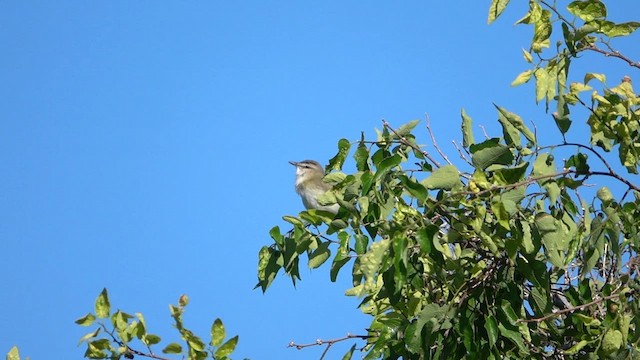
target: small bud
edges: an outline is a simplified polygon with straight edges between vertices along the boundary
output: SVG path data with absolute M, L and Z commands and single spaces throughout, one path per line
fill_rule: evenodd
M 186 294 L 182 294 L 179 299 L 179 305 L 182 307 L 186 306 L 189 302 L 189 298 Z

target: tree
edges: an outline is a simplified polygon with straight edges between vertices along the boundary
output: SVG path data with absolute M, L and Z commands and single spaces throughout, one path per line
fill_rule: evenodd
M 630 70 L 640 69 L 640 64 L 614 49 L 611 39 L 633 34 L 640 22 L 614 23 L 608 19 L 605 3 L 594 0 L 573 1 L 565 8 L 543 0 L 529 0 L 529 11 L 516 23 L 533 26 L 531 45 L 523 54 L 530 68 L 517 76 L 513 86 L 535 80 L 535 102 L 543 104 L 550 117 L 538 121 L 554 121 L 564 141 L 548 144 L 518 115 L 496 104 L 502 135 L 476 142 L 471 117 L 462 110 L 462 141 L 458 152 L 467 164 L 455 166 L 432 141 L 446 164 L 420 146 L 415 133 L 417 120 L 396 128 L 385 122 L 376 139 L 339 140 L 337 155 L 329 161 L 327 181 L 335 183 L 335 188 L 318 200 L 325 204 L 339 203 L 340 211 L 335 215 L 320 211 L 302 211 L 298 217 L 283 217 L 293 228 L 283 233 L 278 226 L 270 231 L 274 243 L 259 250 L 258 285 L 265 292 L 281 270 L 295 282 L 300 280 L 300 260 L 306 255 L 311 269 L 329 264 L 331 281 L 349 264 L 353 285 L 348 294 L 362 298 L 361 310 L 372 317 L 366 333 L 307 345 L 291 344 L 298 347 L 326 345 L 325 355 L 336 341 L 357 340 L 343 359 L 350 359 L 358 348 L 365 352 L 365 359 L 496 358 L 640 358 L 639 305 L 640 188 L 637 177 L 640 160 L 640 100 L 627 77 L 613 87 L 601 73 L 585 73 L 580 80 L 568 74 L 572 64 L 591 52 L 628 64 Z M 221 320 L 214 320 L 208 345 L 185 326 L 181 317 L 189 299 L 185 296 L 169 308 L 183 345 L 175 341 L 164 346 L 160 356 L 151 349 L 162 340 L 148 331 L 143 315 L 112 310 L 106 289 L 97 297 L 94 311 L 75 321 L 79 325 L 96 327 L 80 340 L 88 346 L 84 357 L 119 359 L 137 356 L 160 359 L 176 354 L 191 359 L 226 359 L 232 354 L 239 337 L 228 338 Z M 491 0 L 488 23 L 495 21 L 509 4 L 508 0 Z M 590 139 L 570 140 L 580 123 L 587 123 Z M 601 181 L 624 188 L 618 197 L 607 186 L 592 190 L 588 183 Z M 341 171 L 350 153 L 357 171 L 350 175 Z M 18 348 L 11 349 L 6 358 L 19 359 Z
M 628 77 L 611 87 L 604 74 L 586 72 L 580 81 L 570 80 L 569 69 L 586 53 L 593 52 L 626 62 L 633 71 L 640 65 L 614 49 L 610 39 L 629 35 L 640 26 L 638 22 L 616 23 L 608 20 L 605 4 L 597 0 L 572 1 L 565 9 L 543 0 L 531 0 L 528 12 L 516 23 L 533 26 L 531 48 L 523 54 L 530 68 L 517 76 L 512 85 L 519 85 L 535 79 L 535 101 L 543 104 L 553 119 L 564 141 L 548 144 L 516 114 L 496 104 L 502 135 L 476 142 L 471 117 L 462 110 L 462 142 L 459 153 L 468 164 L 455 167 L 434 143 L 447 164 L 442 164 L 420 146 L 415 134 L 416 120 L 395 129 L 385 121 L 375 140 L 338 141 L 338 154 L 328 162 L 326 181 L 335 183 L 335 188 L 320 198 L 320 204 L 340 204 L 338 215 L 313 210 L 301 212 L 298 217 L 283 217 L 294 228 L 284 232 L 277 226 L 270 231 L 274 244 L 262 248 L 259 255 L 258 285 L 265 292 L 281 269 L 295 282 L 300 280 L 300 259 L 305 253 L 311 269 L 329 263 L 332 282 L 346 265 L 350 265 L 353 285 L 348 294 L 363 299 L 359 309 L 373 318 L 366 334 L 344 338 L 364 338 L 365 359 L 490 358 L 640 358 L 638 343 L 640 336 L 638 258 L 640 220 L 640 187 L 631 180 L 640 163 L 640 101 Z M 616 197 L 607 186 L 591 191 L 587 181 L 606 181 L 624 186 L 623 195 Z M 581 117 L 589 127 L 590 139 L 568 140 Z M 496 21 L 510 1 L 492 0 L 487 22 Z M 349 175 L 341 171 L 350 153 L 357 171 Z M 343 358 L 350 359 L 358 346 L 357 341 Z M 556 46 L 551 48 L 553 29 L 558 33 Z M 611 158 L 610 152 L 616 152 L 621 171 Z M 334 341 L 317 342 L 329 349 Z

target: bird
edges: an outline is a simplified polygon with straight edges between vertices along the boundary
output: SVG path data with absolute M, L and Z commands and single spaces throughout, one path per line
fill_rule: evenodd
M 324 205 L 320 205 L 317 200 L 317 197 L 332 189 L 332 186 L 324 181 L 324 169 L 317 161 L 311 160 L 304 160 L 299 162 L 293 161 L 289 161 L 290 164 L 296 167 L 296 176 L 295 187 L 296 191 L 301 198 L 306 209 L 315 209 L 329 212 L 335 215 L 338 211 L 340 206 L 338 204 Z

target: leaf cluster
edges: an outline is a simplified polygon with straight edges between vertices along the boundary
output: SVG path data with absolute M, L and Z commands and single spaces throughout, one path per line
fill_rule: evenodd
M 156 359 L 169 359 L 153 352 L 152 346 L 159 344 L 162 340 L 159 336 L 148 332 L 145 320 L 141 313 L 129 314 L 120 310 L 112 312 L 107 290 L 103 289 L 95 301 L 95 312 L 91 312 L 75 321 L 79 325 L 85 327 L 98 325 L 94 331 L 89 332 L 80 339 L 80 344 L 86 344 L 85 358 L 94 359 L 133 359 L 135 355 Z M 238 335 L 226 340 L 226 330 L 221 320 L 216 318 L 211 327 L 210 340 L 207 344 L 184 325 L 183 315 L 189 300 L 185 294 L 179 298 L 178 305 L 169 305 L 171 315 L 174 320 L 174 326 L 180 335 L 182 342 L 172 342 L 164 346 L 161 351 L 163 354 L 176 355 L 191 360 L 202 360 L 206 359 L 225 360 L 233 353 L 238 341 Z M 135 346 L 143 346 L 145 350 L 136 349 Z
M 462 110 L 462 156 L 469 166 L 441 165 L 416 139 L 417 120 L 395 128 L 384 122 L 375 139 L 339 140 L 337 154 L 329 163 L 327 179 L 337 185 L 318 201 L 341 205 L 337 215 L 311 210 L 283 218 L 292 229 L 284 232 L 277 225 L 269 232 L 274 243 L 259 250 L 258 285 L 265 292 L 281 271 L 295 283 L 300 280 L 301 259 L 312 269 L 329 263 L 331 282 L 347 267 L 353 285 L 345 294 L 361 298 L 360 310 L 372 318 L 362 347 L 365 359 L 556 358 L 639 358 L 638 276 L 640 187 L 615 171 L 606 153 L 617 148 L 619 164 L 630 174 L 638 174 L 640 145 L 639 100 L 628 80 L 608 88 L 603 74 L 586 73 L 583 82 L 568 83 L 569 68 L 582 51 L 608 51 L 597 47 L 617 36 L 627 36 L 639 26 L 636 22 L 616 24 L 607 20 L 605 3 L 590 0 L 570 2 L 566 10 L 575 18 L 569 21 L 554 4 L 532 0 L 527 14 L 516 23 L 534 26 L 531 48 L 524 51 L 525 59 L 533 68 L 517 76 L 514 86 L 535 78 L 536 100 L 555 110 L 552 117 L 563 139 L 570 130 L 573 118 L 586 111 L 591 138 L 585 142 L 545 144 L 519 115 L 496 104 L 497 118 L 503 133 L 477 143 L 471 117 Z M 611 179 L 627 189 L 617 198 L 608 187 L 600 187 L 590 200 L 587 179 Z M 563 34 L 551 56 L 541 54 L 549 47 L 554 26 L 561 28 Z M 495 21 L 510 1 L 493 0 L 488 21 Z M 341 171 L 350 154 L 357 171 L 348 174 Z M 593 90 L 589 84 L 597 79 L 602 90 Z M 586 91 L 592 91 L 590 99 L 581 98 Z M 354 347 L 343 358 L 352 358 Z

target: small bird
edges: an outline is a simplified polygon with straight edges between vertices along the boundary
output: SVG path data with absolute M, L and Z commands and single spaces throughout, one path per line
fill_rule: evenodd
M 324 170 L 320 164 L 313 160 L 305 160 L 300 162 L 290 161 L 290 164 L 296 167 L 296 181 L 295 185 L 296 191 L 299 194 L 306 209 L 313 209 L 325 211 L 335 214 L 339 211 L 339 204 L 325 205 L 318 204 L 317 197 L 323 194 L 332 188 L 331 185 L 323 181 L 324 175 Z

